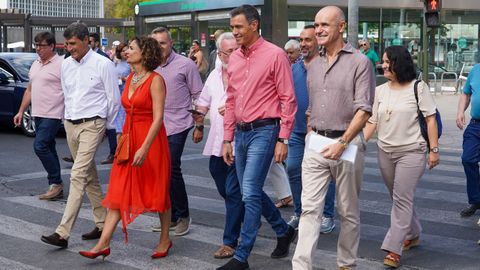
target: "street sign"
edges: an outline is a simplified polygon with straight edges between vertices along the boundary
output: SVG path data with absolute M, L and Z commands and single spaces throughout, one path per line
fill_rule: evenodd
M 465 38 L 461 37 L 458 40 L 458 46 L 462 49 L 468 48 L 467 47 L 467 40 Z
M 101 41 L 101 46 L 108 46 L 108 39 L 106 38 L 102 38 Z

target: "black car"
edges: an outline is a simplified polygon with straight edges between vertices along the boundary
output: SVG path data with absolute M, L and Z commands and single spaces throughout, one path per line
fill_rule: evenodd
M 39 56 L 35 53 L 0 53 L 0 121 L 8 125 L 13 125 L 13 118 L 18 111 L 29 80 L 28 75 L 31 65 Z M 35 127 L 33 119 L 31 115 L 31 109 L 30 105 L 24 114 L 21 126 L 22 132 L 28 136 L 35 136 Z

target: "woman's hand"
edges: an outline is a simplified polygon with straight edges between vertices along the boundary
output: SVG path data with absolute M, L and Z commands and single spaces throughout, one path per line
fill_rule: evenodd
M 431 152 L 429 154 L 428 161 L 428 165 L 429 169 L 431 169 L 438 165 L 440 160 L 439 157 L 439 153 L 435 153 Z
M 136 152 L 134 156 L 134 159 L 132 163 L 132 166 L 137 167 L 143 165 L 144 162 L 146 158 L 147 154 L 147 150 L 146 150 L 142 147 L 140 147 Z

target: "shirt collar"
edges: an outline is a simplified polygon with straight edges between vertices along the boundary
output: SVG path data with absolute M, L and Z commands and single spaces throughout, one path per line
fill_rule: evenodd
M 241 51 L 244 56 L 248 56 L 255 51 L 263 44 L 265 40 L 260 36 L 257 41 L 256 41 L 249 47 L 242 46 L 241 49 Z
M 89 48 L 88 52 L 84 55 L 80 61 L 81 62 L 78 62 L 74 59 L 72 57 L 72 60 L 80 64 L 81 64 L 85 63 L 92 54 L 94 54 L 93 50 Z
M 176 56 L 176 53 L 172 50 L 164 65 L 161 66 L 164 67 L 166 66 L 174 60 Z
M 43 65 L 45 65 L 51 62 L 59 56 L 55 53 L 54 54 L 50 59 L 49 59 L 44 62 L 42 62 L 40 58 L 41 57 L 37 58 L 37 62 L 38 62 Z

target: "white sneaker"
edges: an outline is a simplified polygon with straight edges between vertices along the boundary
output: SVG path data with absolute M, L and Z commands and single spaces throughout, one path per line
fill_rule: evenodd
M 321 227 L 320 232 L 322 234 L 326 234 L 331 233 L 334 229 L 335 227 L 334 218 L 331 218 L 323 216 L 322 219 Z
M 298 229 L 299 221 L 299 217 L 294 215 L 295 216 L 291 216 L 290 220 L 287 224 L 296 230 Z

